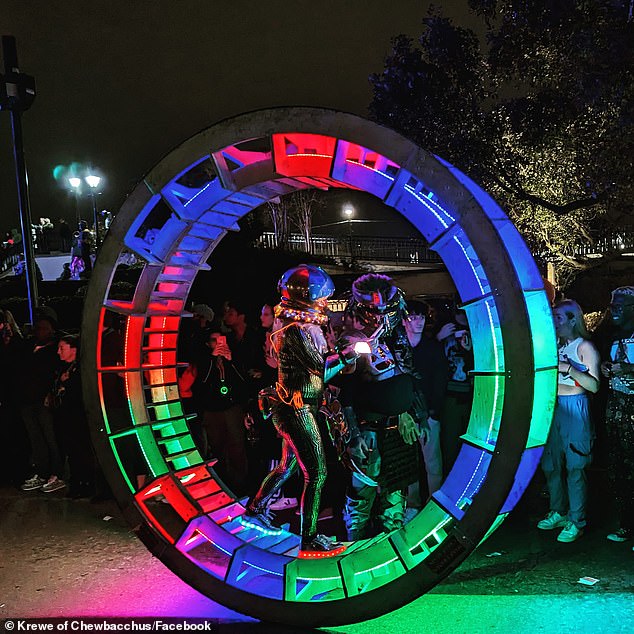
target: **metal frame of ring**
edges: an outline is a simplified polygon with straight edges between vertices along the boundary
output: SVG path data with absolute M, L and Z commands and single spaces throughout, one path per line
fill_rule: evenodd
M 454 570 L 512 509 L 533 475 L 545 444 L 556 397 L 556 345 L 551 313 L 542 278 L 528 250 L 511 221 L 485 192 L 458 170 L 393 131 L 353 115 L 315 108 L 277 108 L 245 114 L 219 123 L 195 135 L 162 159 L 133 190 L 113 222 L 95 264 L 84 308 L 81 356 L 85 398 L 95 449 L 123 512 L 149 550 L 192 587 L 226 606 L 264 620 L 309 626 L 345 624 L 381 615 L 417 598 Z M 177 346 L 179 325 L 193 280 L 227 232 L 239 230 L 238 220 L 270 199 L 304 188 L 353 188 L 371 193 L 407 218 L 439 253 L 452 276 L 468 318 L 474 346 L 474 397 L 469 425 L 454 469 L 418 515 L 401 529 L 351 544 L 341 555 L 313 560 L 297 558 L 299 538 L 285 527 L 276 535 L 238 522 L 245 501 L 236 498 L 201 457 L 190 434 L 177 383 Z M 114 366 L 102 336 L 108 312 L 117 313 L 124 324 L 124 358 Z M 135 289 L 123 300 L 113 284 L 117 269 L 132 259 L 143 264 Z M 138 484 L 136 475 L 148 472 L 146 483 Z

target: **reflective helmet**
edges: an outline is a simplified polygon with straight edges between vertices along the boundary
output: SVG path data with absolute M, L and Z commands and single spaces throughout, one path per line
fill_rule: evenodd
M 323 313 L 327 307 L 327 300 L 334 292 L 335 288 L 332 279 L 321 267 L 315 265 L 301 264 L 288 270 L 283 274 L 278 283 L 278 290 L 281 296 L 281 302 L 280 306 L 284 309 L 292 309 L 302 311 L 315 311 Z
M 374 328 L 383 323 L 388 330 L 392 330 L 404 316 L 405 303 L 402 292 L 394 283 L 390 277 L 380 274 L 369 273 L 358 278 L 352 283 L 352 296 L 349 302 L 348 309 L 354 316 L 366 326 Z

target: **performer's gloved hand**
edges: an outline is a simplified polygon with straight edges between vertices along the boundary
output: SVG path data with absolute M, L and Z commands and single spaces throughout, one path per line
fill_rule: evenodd
M 338 353 L 343 360 L 345 360 L 346 365 L 352 364 L 359 358 L 360 354 L 355 351 L 355 343 L 357 342 L 353 342 L 340 349 L 339 349 Z
M 429 415 L 425 424 L 421 425 L 421 432 L 420 441 L 422 446 L 425 446 L 431 439 L 431 427 L 435 425 L 440 425 L 440 422 L 436 419 L 433 416 Z
M 361 435 L 359 435 L 350 440 L 346 450 L 351 458 L 358 463 L 366 463 L 372 450 Z
M 411 445 L 419 439 L 421 433 L 413 417 L 408 412 L 404 412 L 399 415 L 399 421 L 398 426 L 399 432 L 404 442 Z

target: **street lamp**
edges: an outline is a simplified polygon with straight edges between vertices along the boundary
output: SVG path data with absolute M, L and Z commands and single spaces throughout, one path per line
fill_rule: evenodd
M 99 246 L 98 218 L 96 200 L 96 190 L 100 183 L 102 179 L 98 176 L 93 174 L 89 174 L 84 179 L 90 188 L 90 192 L 92 200 L 93 210 L 93 216 L 95 236 L 95 248 L 96 250 Z
M 77 227 L 79 227 L 80 218 L 79 203 L 79 194 L 82 180 L 78 177 L 68 177 L 68 182 L 75 196 L 76 218 L 77 223 Z
M 352 204 L 346 203 L 343 208 L 343 213 L 347 220 L 348 232 L 348 239 L 351 265 L 354 259 L 353 252 L 352 231 L 351 227 L 352 223 L 352 218 L 354 214 L 355 210 Z
M 103 179 L 99 176 L 89 172 L 83 179 L 79 177 L 75 176 L 68 177 L 68 183 L 74 192 L 76 197 L 77 213 L 77 221 L 79 226 L 80 219 L 78 198 L 81 192 L 82 183 L 85 183 L 89 188 L 90 196 L 92 200 L 92 206 L 95 237 L 95 248 L 99 246 L 98 215 L 97 211 L 96 196 L 100 192 L 96 191 Z

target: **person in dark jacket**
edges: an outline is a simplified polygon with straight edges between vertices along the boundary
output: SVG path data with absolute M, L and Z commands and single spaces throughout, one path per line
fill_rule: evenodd
M 18 397 L 21 415 L 26 427 L 30 442 L 35 474 L 23 483 L 22 490 L 27 491 L 40 489 L 46 493 L 53 492 L 66 486 L 62 479 L 63 463 L 55 433 L 52 412 L 45 400 L 51 389 L 59 361 L 57 354 L 57 322 L 52 310 L 39 313 L 35 320 L 32 339 L 27 340 L 24 353 L 20 358 L 18 371 L 23 380 L 18 382 Z
M 56 375 L 52 395 L 54 415 L 63 447 L 68 457 L 70 476 L 70 483 L 68 497 L 75 499 L 83 497 L 91 497 L 94 493 L 95 463 L 86 416 L 84 410 L 79 359 L 79 336 L 67 335 L 60 339 L 57 350 L 61 363 Z

